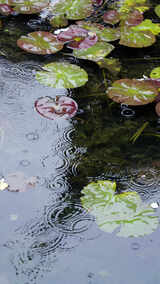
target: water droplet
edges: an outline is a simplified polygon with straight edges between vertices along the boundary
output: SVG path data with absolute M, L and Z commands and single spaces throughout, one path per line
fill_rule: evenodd
M 140 247 L 139 243 L 135 242 L 131 244 L 131 248 L 134 250 L 138 250 Z
M 39 139 L 39 134 L 35 132 L 31 132 L 31 133 L 26 134 L 26 137 L 28 141 L 35 141 Z

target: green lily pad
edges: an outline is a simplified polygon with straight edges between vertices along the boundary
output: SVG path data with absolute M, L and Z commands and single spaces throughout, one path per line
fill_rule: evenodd
M 144 105 L 153 102 L 155 98 L 158 94 L 158 90 L 149 82 L 145 80 L 141 81 L 134 79 L 120 79 L 122 80 L 118 80 L 113 83 L 111 88 L 109 88 L 108 93 L 109 98 L 118 103 L 122 103 L 130 105 Z
M 120 44 L 125 46 L 137 48 L 141 48 L 150 46 L 155 43 L 156 39 L 154 34 L 150 31 L 137 31 L 133 30 L 133 27 L 131 27 L 123 26 L 121 29 L 121 33 Z
M 93 9 L 92 0 L 80 0 L 82 1 L 76 0 L 59 0 L 51 2 L 50 6 L 50 10 L 53 14 L 54 15 L 61 14 L 65 14 L 66 18 L 69 19 L 74 20 L 83 19 L 91 15 L 93 11 Z
M 4 4 L 11 5 L 12 1 L 13 0 L 0 0 L 0 4 Z
M 62 43 L 58 41 L 56 36 L 51 33 L 42 31 L 38 31 L 29 34 L 26 36 L 21 36 L 19 40 L 18 38 L 17 44 L 19 47 L 26 51 L 30 53 L 37 54 L 52 54 L 57 52 L 63 48 L 63 43 Z
M 96 219 L 96 223 L 98 224 L 99 228 L 106 232 L 112 233 L 115 229 L 119 229 L 117 235 L 123 237 L 137 237 L 146 235 L 151 233 L 157 229 L 159 222 L 158 217 L 154 215 L 154 210 L 146 205 L 143 204 L 139 195 L 135 192 L 127 192 L 119 194 L 115 194 L 116 188 L 116 183 L 107 180 L 103 181 L 101 180 L 97 182 L 93 182 L 86 186 L 82 191 L 83 195 L 81 199 L 82 204 L 84 208 L 90 211 L 90 213 L 94 215 Z
M 151 31 L 154 35 L 158 35 L 160 32 L 160 24 L 156 24 L 151 21 L 150 19 L 145 19 L 147 20 L 142 21 L 140 24 L 133 27 L 132 28 L 133 31 Z
M 52 26 L 57 28 L 58 27 L 64 27 L 68 25 L 68 21 L 64 15 L 63 14 L 61 15 L 57 15 L 53 16 L 50 20 L 50 23 Z
M 97 42 L 95 45 L 89 48 L 82 49 L 76 50 L 73 51 L 73 55 L 76 57 L 81 59 L 85 59 L 97 62 L 98 61 L 99 61 L 109 54 L 114 48 L 114 46 L 108 43 L 104 42 Z
M 59 63 L 51 63 L 44 66 L 43 69 L 45 71 L 40 71 L 36 73 L 36 78 L 41 84 L 52 87 L 57 88 L 76 88 L 81 86 L 85 84 L 88 80 L 88 75 L 85 70 L 76 65 L 75 65 L 68 63 L 61 63 L 57 62 Z
M 101 69 L 102 68 L 107 69 L 108 71 L 114 75 L 120 72 L 121 66 L 119 60 L 115 58 L 103 58 L 103 59 L 97 62 L 97 63 Z
M 88 22 L 82 21 L 78 21 L 77 24 L 83 28 L 90 31 L 94 33 L 98 36 L 99 41 L 104 41 L 108 42 L 118 40 L 120 37 L 120 32 L 119 28 L 105 28 L 103 25 L 95 23 Z
M 154 10 L 157 16 L 160 17 L 160 4 L 156 6 Z
M 48 6 L 49 2 L 49 0 L 40 0 L 42 1 L 36 0 L 11 0 L 12 5 L 14 6 L 14 10 L 20 13 L 25 14 L 31 14 L 38 13 L 43 9 Z
M 160 67 L 157 67 L 153 69 L 150 74 L 150 78 L 156 79 L 160 79 Z

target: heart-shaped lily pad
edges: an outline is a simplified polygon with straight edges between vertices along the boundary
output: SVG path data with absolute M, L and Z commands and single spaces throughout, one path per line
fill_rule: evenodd
M 114 48 L 114 46 L 106 42 L 97 42 L 95 45 L 89 48 L 76 50 L 73 51 L 73 55 L 78 58 L 82 59 L 86 59 L 97 62 L 98 61 L 99 61 L 110 53 Z
M 148 31 L 134 31 L 132 27 L 122 26 L 121 29 L 121 35 L 120 42 L 118 42 L 122 45 L 130 47 L 141 48 L 150 46 L 155 43 L 156 39 L 154 34 L 151 32 L 147 30 Z
M 154 210 L 146 205 L 143 204 L 138 193 L 134 192 L 127 192 L 119 194 L 115 194 L 116 188 L 116 183 L 107 180 L 103 181 L 93 182 L 83 188 L 82 192 L 84 196 L 81 199 L 82 204 L 85 209 L 89 210 L 90 213 L 94 215 L 96 219 L 96 223 L 98 224 L 99 228 L 106 232 L 112 233 L 115 229 L 119 229 L 116 235 L 123 237 L 137 237 L 146 235 L 151 233 L 157 229 L 159 222 L 158 217 L 154 215 Z
M 66 46 L 73 49 L 75 49 L 88 48 L 92 46 L 96 43 L 98 39 L 95 33 L 92 33 L 76 25 L 70 25 L 69 28 L 64 31 L 60 32 L 57 36 L 58 40 L 63 42 L 65 43 L 69 42 L 70 43 Z
M 49 2 L 49 0 L 39 0 L 41 1 L 37 0 L 11 0 L 12 5 L 14 6 L 14 10 L 20 13 L 25 14 L 31 14 L 38 13 L 43 9 L 48 6 Z
M 108 41 L 106 42 L 114 41 L 120 38 L 120 32 L 119 28 L 105 28 L 103 25 L 95 23 L 87 22 L 83 21 L 79 21 L 77 22 L 78 26 L 79 26 L 94 33 L 98 36 L 99 41 Z
M 52 1 L 49 7 L 50 11 L 54 14 L 52 15 L 63 14 L 66 16 L 67 20 L 68 19 L 74 20 L 83 19 L 89 16 L 90 16 L 93 11 L 92 0 L 80 0 L 82 1 L 76 0 L 55 0 L 57 1 Z
M 57 96 L 56 98 L 46 97 L 39 98 L 35 103 L 35 107 L 38 113 L 44 117 L 53 120 L 59 118 L 64 118 L 66 119 L 71 118 L 76 114 L 78 107 L 77 103 L 72 99 L 68 97 L 64 96 Z
M 103 17 L 103 21 L 106 23 L 112 24 L 113 25 L 119 22 L 120 20 L 120 16 L 118 12 L 119 11 L 113 10 L 108 10 L 108 11 L 104 13 Z
M 144 105 L 153 102 L 156 97 L 158 94 L 158 90 L 149 82 L 144 80 L 140 81 L 135 79 L 120 79 L 122 80 L 118 80 L 113 83 L 111 88 L 109 88 L 108 93 L 109 98 L 113 100 L 118 103 L 122 103 L 130 105 Z
M 33 32 L 29 34 L 26 36 L 21 36 L 19 40 L 18 38 L 17 44 L 19 47 L 26 51 L 30 53 L 37 54 L 52 54 L 57 52 L 63 48 L 63 43 L 62 43 L 58 41 L 56 36 L 51 33 L 42 31 L 36 31 L 38 32 Z
M 51 63 L 44 66 L 43 67 L 44 71 L 40 71 L 36 73 L 36 78 L 41 84 L 52 87 L 57 88 L 74 88 L 79 87 L 85 84 L 88 80 L 88 75 L 85 70 L 79 67 L 79 66 L 64 62 L 65 63 L 57 62 L 55 63 Z

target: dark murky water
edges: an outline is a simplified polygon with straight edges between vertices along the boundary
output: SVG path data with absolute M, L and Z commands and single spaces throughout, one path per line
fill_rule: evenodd
M 152 234 L 143 238 L 119 238 L 112 234 L 105 233 L 99 230 L 93 217 L 84 210 L 80 203 L 80 193 L 84 185 L 91 181 L 101 179 L 109 179 L 117 181 L 119 191 L 131 190 L 137 191 L 145 202 L 160 201 L 160 163 L 159 138 L 152 135 L 159 133 L 159 123 L 155 114 L 153 106 L 134 109 L 128 109 L 115 105 L 110 108 L 106 99 L 102 94 L 103 88 L 97 91 L 97 87 L 103 79 L 102 73 L 93 65 L 85 66 L 90 75 L 90 82 L 95 82 L 72 92 L 64 91 L 42 86 L 34 79 L 34 73 L 42 64 L 42 60 L 31 55 L 23 55 L 18 61 L 19 51 L 15 50 L 15 58 L 13 54 L 14 39 L 7 46 L 2 52 L 7 52 L 7 59 L 1 55 L 0 62 L 0 95 L 1 99 L 0 118 L 0 176 L 4 178 L 11 173 L 21 172 L 28 177 L 37 177 L 35 188 L 31 188 L 25 192 L 12 192 L 6 191 L 0 192 L 0 246 L 1 250 L 0 267 L 0 284 L 63 284 L 129 284 L 154 284 L 160 282 L 159 248 L 160 244 L 159 235 L 159 229 Z M 37 98 L 44 96 L 54 96 L 67 94 L 75 99 L 79 105 L 79 110 L 77 115 L 74 119 L 53 121 L 45 119 L 37 114 L 34 108 L 34 103 Z M 159 65 L 159 60 L 147 56 L 156 56 L 158 44 L 154 47 L 146 50 L 146 54 L 141 57 L 141 51 L 136 53 L 137 59 L 132 61 L 133 55 L 129 54 L 128 59 L 124 58 L 125 50 L 121 48 L 122 68 L 121 77 L 128 76 L 138 78 L 149 73 L 151 69 Z M 148 131 L 133 144 L 128 140 L 145 121 L 149 122 Z M 10 28 L 11 35 L 6 31 L 1 35 L 3 39 L 10 36 L 14 33 L 15 23 L 11 21 L 5 25 Z M 45 57 L 44 62 L 52 61 L 54 57 Z

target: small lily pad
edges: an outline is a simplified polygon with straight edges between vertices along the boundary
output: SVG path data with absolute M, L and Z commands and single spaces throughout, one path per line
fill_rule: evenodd
M 154 10 L 157 16 L 160 17 L 160 3 L 158 6 L 157 4 Z
M 119 11 L 113 10 L 108 10 L 108 11 L 104 13 L 103 17 L 103 21 L 106 23 L 112 24 L 113 25 L 119 22 L 120 20 L 120 16 L 118 12 Z
M 157 67 L 153 69 L 150 74 L 150 77 L 154 79 L 160 79 L 160 67 Z
M 64 16 L 66 15 L 57 14 L 59 15 L 54 15 L 50 20 L 51 27 L 52 26 L 57 28 L 60 27 L 64 27 L 68 25 L 68 21 L 66 17 Z
M 109 54 L 110 53 L 111 53 L 114 48 L 114 46 L 108 43 L 104 42 L 97 42 L 95 45 L 89 48 L 77 50 L 74 50 L 73 53 L 74 56 L 81 59 L 85 59 L 97 62 L 98 61 L 99 61 Z
M 76 114 L 78 107 L 77 103 L 72 99 L 68 97 L 64 96 L 57 96 L 56 98 L 46 97 L 39 98 L 35 103 L 35 107 L 38 113 L 44 117 L 53 120 L 59 118 L 64 118 L 66 119 L 71 118 Z
M 88 22 L 82 21 L 78 21 L 77 24 L 83 28 L 92 32 L 96 33 L 96 34 L 98 37 L 99 41 L 104 41 L 108 42 L 118 40 L 120 37 L 120 32 L 119 28 L 112 28 L 104 27 L 103 25 L 95 23 Z
M 158 90 L 149 82 L 145 80 L 141 81 L 134 79 L 120 79 L 122 80 L 118 80 L 113 83 L 111 88 L 109 88 L 108 93 L 109 98 L 113 100 L 118 103 L 122 103 L 130 105 L 144 105 L 153 102 L 158 94 Z
M 43 54 L 41 55 L 48 54 L 52 54 L 57 52 L 63 48 L 63 43 L 62 43 L 58 41 L 56 36 L 51 33 L 42 31 L 36 31 L 38 32 L 33 32 L 29 34 L 26 36 L 21 36 L 19 40 L 18 38 L 17 44 L 19 47 L 26 51 L 30 53 L 37 54 Z
M 85 84 L 88 80 L 88 75 L 85 70 L 76 65 L 75 65 L 68 63 L 63 63 L 57 62 L 59 63 L 51 63 L 44 66 L 43 67 L 44 71 L 40 71 L 36 73 L 36 78 L 41 84 L 52 87 L 57 88 L 76 88 L 81 86 Z
M 159 222 L 158 217 L 154 215 L 155 211 L 149 206 L 145 205 L 141 200 L 140 196 L 135 192 L 126 192 L 119 194 L 115 194 L 116 188 L 116 184 L 117 183 L 105 180 L 104 181 L 100 180 L 100 181 L 90 183 L 89 185 L 85 186 L 82 192 L 83 195 L 81 199 L 82 204 L 85 209 L 89 210 L 90 213 L 94 215 L 96 219 L 96 223 L 98 224 L 99 228 L 106 232 L 113 233 L 115 229 L 119 229 L 119 231 L 115 233 L 119 236 L 124 237 L 138 237 L 150 234 L 157 229 Z
M 137 31 L 133 30 L 133 27 L 122 26 L 121 29 L 121 33 L 120 44 L 125 46 L 137 48 L 141 48 L 150 46 L 155 43 L 156 39 L 154 34 L 150 31 Z
M 38 13 L 43 9 L 48 6 L 49 2 L 49 0 L 40 0 L 42 1 L 36 0 L 11 0 L 12 5 L 14 6 L 14 10 L 17 12 L 24 14 L 31 14 Z

